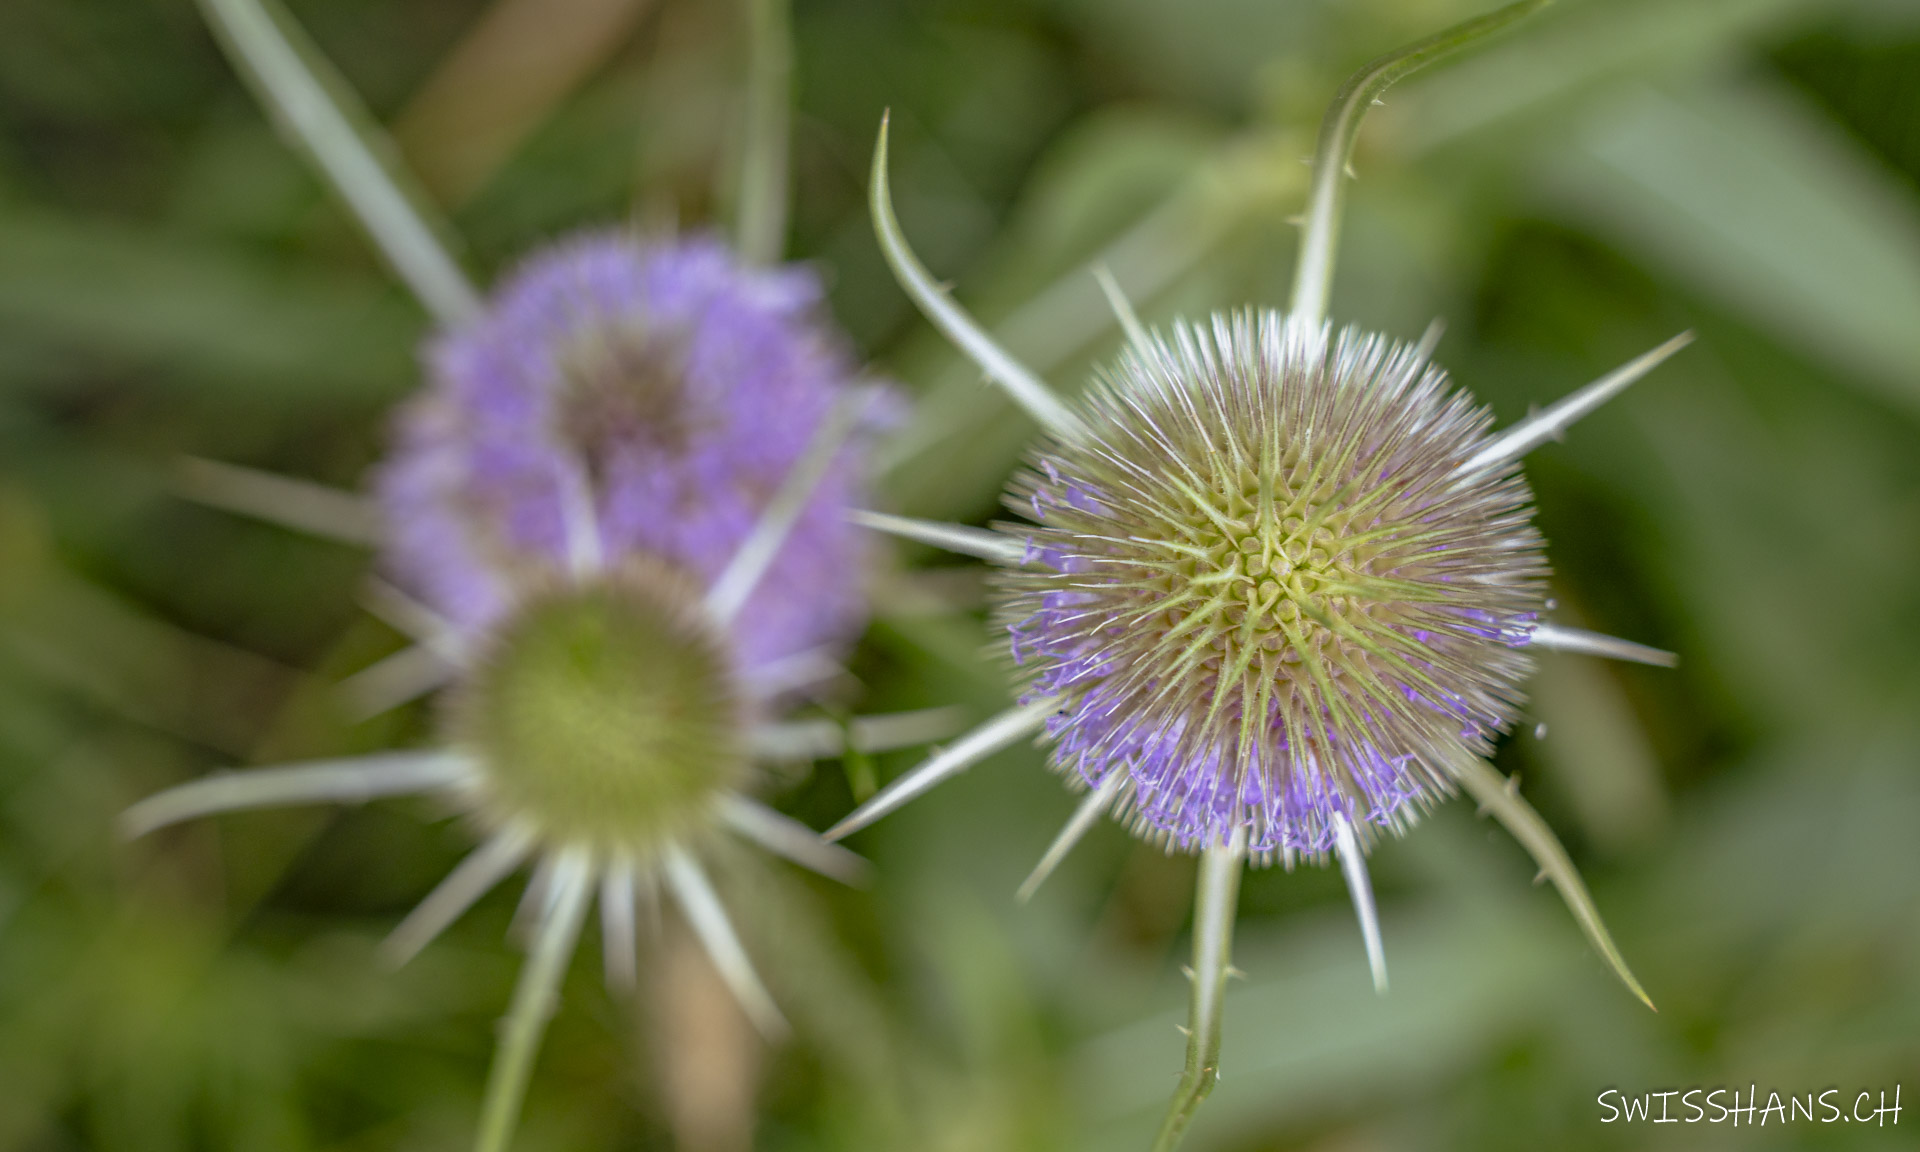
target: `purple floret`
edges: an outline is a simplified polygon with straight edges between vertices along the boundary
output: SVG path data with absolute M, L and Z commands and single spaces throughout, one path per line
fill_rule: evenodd
M 564 241 L 528 259 L 497 291 L 484 313 L 460 330 L 442 335 L 428 347 L 429 385 L 399 416 L 392 453 L 378 476 L 378 495 L 389 528 L 385 562 L 398 581 L 467 636 L 495 623 L 527 582 L 568 567 L 568 490 L 587 492 L 607 562 L 642 553 L 679 566 L 705 587 L 722 572 L 838 397 L 855 384 L 856 373 L 838 338 L 819 323 L 821 286 L 802 268 L 752 269 L 711 237 L 659 241 L 605 231 Z M 746 675 L 811 650 L 843 648 L 863 624 L 866 541 L 844 514 L 864 496 L 856 446 L 842 451 L 732 627 L 739 662 Z

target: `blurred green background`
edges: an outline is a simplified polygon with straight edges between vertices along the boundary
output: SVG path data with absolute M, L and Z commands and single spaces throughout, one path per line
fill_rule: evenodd
M 1619 989 L 1516 845 L 1458 801 L 1373 856 L 1394 990 L 1376 999 L 1338 874 L 1268 871 L 1247 878 L 1221 1083 L 1190 1137 L 1193 1150 L 1920 1147 L 1920 6 L 1909 0 L 1567 0 L 1497 43 L 1394 92 L 1363 136 L 1332 314 L 1409 339 L 1442 316 L 1441 362 L 1507 420 L 1688 327 L 1697 344 L 1529 463 L 1565 620 L 1681 652 L 1676 673 L 1546 656 L 1524 731 L 1498 757 L 1567 841 L 1660 1014 Z M 350 724 L 329 685 L 404 644 L 356 604 L 367 555 L 179 500 L 173 463 L 191 453 L 352 488 L 380 453 L 387 410 L 413 387 L 426 318 L 247 94 L 185 0 L 7 0 L 0 4 L 0 1149 L 462 1149 L 519 955 L 503 941 L 518 893 L 499 891 L 408 970 L 387 972 L 372 946 L 464 850 L 463 830 L 424 803 L 231 816 L 127 846 L 112 831 L 127 802 L 207 770 L 425 740 L 431 706 Z M 893 108 L 899 211 L 924 258 L 1027 360 L 1069 389 L 1115 341 L 1086 262 L 1104 255 L 1150 321 L 1284 299 L 1312 129 L 1338 80 L 1368 57 L 1488 6 L 1461 0 L 797 0 L 794 256 L 816 262 L 854 344 L 918 399 L 876 482 L 887 507 L 984 523 L 1031 427 L 928 331 L 883 269 L 861 189 L 879 111 Z M 629 1004 L 604 991 L 590 929 L 539 1063 L 519 1149 L 1144 1149 L 1178 1069 L 1192 866 L 1101 827 L 1026 909 L 1010 896 L 1073 803 L 1032 749 L 1007 752 L 855 840 L 881 878 L 861 894 L 743 858 L 724 874 L 744 932 L 800 1035 L 775 1051 L 754 1041 L 670 924 L 654 941 L 648 992 Z M 291 7 L 446 209 L 483 283 L 537 244 L 584 224 L 724 221 L 746 55 L 741 6 L 716 0 L 293 0 Z M 979 568 L 908 550 L 879 577 L 878 617 L 853 666 L 868 710 L 961 701 L 978 717 L 1005 705 L 1007 680 L 985 651 Z M 1764 1094 L 1903 1089 L 1900 1124 L 1604 1125 L 1599 1092 L 1754 1085 Z M 776 781 L 780 806 L 821 827 L 852 806 L 848 774 L 829 761 Z

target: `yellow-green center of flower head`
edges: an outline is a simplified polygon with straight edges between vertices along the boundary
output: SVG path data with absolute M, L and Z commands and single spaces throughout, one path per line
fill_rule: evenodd
M 698 597 L 687 582 L 659 567 L 633 566 L 580 584 L 557 585 L 528 597 L 498 628 L 471 679 L 454 698 L 453 740 L 481 763 L 482 817 L 531 832 L 541 843 L 636 857 L 650 856 L 671 840 L 698 832 L 712 820 L 721 797 L 740 783 L 747 764 L 740 707 L 727 654 L 700 614 Z

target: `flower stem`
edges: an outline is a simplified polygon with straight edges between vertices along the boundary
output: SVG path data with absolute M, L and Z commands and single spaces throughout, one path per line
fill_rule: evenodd
M 476 1152 L 505 1152 L 516 1126 L 539 1045 L 558 1000 L 558 990 L 579 933 L 591 889 L 590 867 L 584 858 L 568 857 L 560 861 L 532 954 L 523 969 L 508 1012 L 487 1085 Z
M 743 144 L 736 207 L 736 241 L 739 252 L 749 263 L 764 264 L 778 263 L 783 253 L 788 205 L 789 127 L 792 63 L 791 24 L 788 0 L 749 0 L 750 56 Z
M 1170 1152 L 1178 1146 L 1197 1109 L 1217 1082 L 1225 984 L 1231 969 L 1231 942 L 1247 834 L 1245 827 L 1236 830 L 1229 845 L 1210 847 L 1203 852 L 1197 885 L 1186 1066 L 1152 1151 Z
M 1552 0 L 1522 0 L 1485 15 L 1464 21 L 1406 47 L 1373 60 L 1352 75 L 1335 96 L 1323 120 L 1313 162 L 1301 244 L 1289 311 L 1316 329 L 1325 319 L 1330 291 L 1347 170 L 1361 122 L 1369 108 L 1398 80 L 1540 9 Z

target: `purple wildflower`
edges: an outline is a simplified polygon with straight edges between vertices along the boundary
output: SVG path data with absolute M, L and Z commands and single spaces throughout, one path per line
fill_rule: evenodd
M 398 665 L 407 694 L 447 686 L 440 747 L 289 765 L 194 781 L 141 802 L 125 818 L 134 833 L 223 810 L 437 791 L 467 814 L 483 842 L 393 931 L 388 952 L 403 962 L 522 864 L 537 861 L 535 942 L 504 1029 L 481 1123 L 481 1148 L 496 1152 L 508 1141 L 546 1014 L 589 906 L 598 899 L 609 982 L 634 986 L 636 902 L 655 887 L 670 893 L 747 1014 L 770 1037 L 786 1031 L 699 859 L 728 832 L 823 874 L 850 881 L 864 863 L 751 796 L 756 758 L 805 759 L 842 752 L 850 739 L 869 751 L 922 742 L 948 725 L 941 712 L 859 718 L 849 731 L 831 722 L 780 722 L 777 706 L 851 643 L 864 618 L 865 536 L 846 519 L 862 499 L 863 428 L 886 398 L 855 373 L 816 313 L 820 289 L 804 270 L 749 270 L 714 239 L 661 242 L 601 232 L 535 255 L 476 318 L 435 343 L 429 389 L 401 413 L 395 451 L 376 479 L 390 568 L 427 609 L 405 613 L 421 644 L 362 674 L 377 680 Z
M 863 502 L 860 468 L 877 401 L 820 319 L 818 282 L 801 269 L 750 270 L 716 239 L 650 240 L 611 232 L 582 236 L 534 256 L 485 307 L 348 110 L 329 106 L 329 89 L 285 19 L 248 0 L 203 4 L 215 30 L 446 332 L 431 350 L 429 388 L 401 414 L 392 456 L 375 481 L 389 568 L 421 604 L 388 594 L 389 618 L 421 642 L 356 675 L 347 695 L 371 713 L 450 684 L 442 747 L 274 767 L 193 781 L 138 803 L 123 818 L 132 835 L 214 812 L 435 791 L 469 816 L 484 840 L 391 934 L 388 954 L 404 962 L 523 864 L 538 861 L 524 907 L 532 912 L 531 948 L 502 1027 L 478 1128 L 480 1152 L 508 1148 L 545 1026 L 590 906 L 598 903 L 608 982 L 629 991 L 636 985 L 638 904 L 656 890 L 669 894 L 746 1014 L 771 1038 L 786 1030 L 700 860 L 728 832 L 819 873 L 850 881 L 864 863 L 748 795 L 755 758 L 794 760 L 922 742 L 948 724 L 941 712 L 858 718 L 852 725 L 778 721 L 774 706 L 833 667 L 864 619 L 864 538 L 846 519 Z M 752 5 L 753 66 L 738 203 L 741 253 L 759 262 L 778 259 L 785 213 L 787 42 L 784 4 Z M 374 512 L 335 492 L 288 502 L 286 482 L 268 479 L 268 498 L 241 502 L 363 541 Z
M 1088 793 L 1019 891 L 1031 895 L 1102 814 L 1130 811 L 1136 832 L 1201 855 L 1188 1064 L 1157 1148 L 1172 1148 L 1210 1086 L 1241 862 L 1339 858 L 1360 920 L 1376 988 L 1386 990 L 1385 963 L 1364 856 L 1380 830 L 1400 831 L 1428 804 L 1462 787 L 1520 838 L 1624 984 L 1646 1000 L 1602 924 L 1582 881 L 1544 823 L 1484 757 L 1515 718 L 1535 647 L 1671 666 L 1673 654 L 1542 620 L 1547 571 L 1518 462 L 1687 345 L 1685 332 L 1502 431 L 1429 360 L 1438 328 L 1412 346 L 1324 322 L 1342 176 L 1361 114 L 1393 80 L 1536 9 L 1543 0 L 1524 0 L 1368 63 L 1337 95 L 1322 128 L 1290 311 L 1250 310 L 1150 333 L 1107 270 L 1094 270 L 1127 337 L 1125 353 L 1073 403 L 1062 400 L 957 305 L 912 252 L 891 204 L 883 118 L 869 182 L 876 234 L 893 272 L 924 313 L 1048 434 L 1006 493 L 1006 505 L 1035 523 L 993 530 L 865 513 L 866 526 L 996 563 L 999 621 L 1028 683 L 1020 701 L 889 784 L 826 833 L 830 840 L 850 835 L 1017 740 L 1043 730 L 1053 740 L 1052 763 Z
M 816 279 L 803 269 L 750 269 L 715 239 L 654 240 L 600 231 L 574 238 L 532 257 L 502 285 L 483 314 L 430 348 L 430 387 L 401 413 L 393 452 L 376 485 L 389 528 L 387 564 L 400 580 L 465 635 L 480 634 L 501 619 L 523 586 L 568 565 L 573 513 L 588 521 L 609 563 L 633 554 L 664 560 L 703 585 L 717 580 L 856 373 L 841 347 L 815 320 L 821 293 Z M 844 648 L 863 622 L 866 545 L 843 511 L 861 502 L 861 480 L 851 448 L 836 457 L 730 630 L 743 674 L 819 649 Z
M 1115 772 L 1130 778 L 1123 794 L 1141 830 L 1190 849 L 1225 843 L 1243 826 L 1254 855 L 1325 855 L 1335 848 L 1337 818 L 1396 829 L 1416 807 L 1450 792 L 1457 757 L 1486 755 L 1493 737 L 1511 723 L 1531 661 L 1506 638 L 1524 635 L 1543 608 L 1545 567 L 1518 465 L 1461 471 L 1489 440 L 1490 414 L 1461 394 L 1417 351 L 1350 328 L 1336 338 L 1268 311 L 1215 319 L 1133 347 L 1098 380 L 1079 409 L 1088 431 L 1043 445 L 1007 494 L 1007 505 L 1040 523 L 1008 527 L 1030 559 L 1000 577 L 1002 617 L 1018 660 L 1031 676 L 1026 699 L 1055 701 L 1053 764 L 1097 789 Z
M 1126 352 L 1075 404 L 1062 399 L 958 306 L 913 253 L 891 204 L 884 117 L 871 166 L 870 201 L 881 251 L 918 308 L 1049 434 L 1007 493 L 1006 506 L 1036 522 L 991 533 L 959 525 L 867 514 L 869 527 L 993 561 L 1012 657 L 1031 679 L 1021 701 L 890 783 L 827 833 L 833 840 L 855 832 L 1002 748 L 1043 728 L 1053 740 L 1052 762 L 1088 792 L 1018 893 L 1025 900 L 1104 813 L 1130 810 L 1136 831 L 1198 854 L 1186 1063 L 1153 1149 L 1175 1150 L 1218 1075 L 1238 882 L 1245 862 L 1338 857 L 1357 913 L 1376 990 L 1387 991 L 1384 949 L 1365 858 L 1376 829 L 1401 830 L 1425 804 L 1462 787 L 1518 837 L 1624 984 L 1649 1006 L 1566 853 L 1514 785 L 1483 760 L 1514 717 L 1535 646 L 1670 665 L 1671 653 L 1542 621 L 1546 569 L 1518 461 L 1689 342 L 1683 334 L 1502 432 L 1428 360 L 1439 330 L 1409 347 L 1348 327 L 1334 339 L 1326 323 L 1343 184 L 1362 117 L 1395 80 L 1540 8 L 1547 0 L 1520 0 L 1371 61 L 1348 79 L 1328 109 L 1316 149 L 1289 312 L 1251 311 L 1149 333 L 1109 271 L 1094 269 L 1128 338 Z

